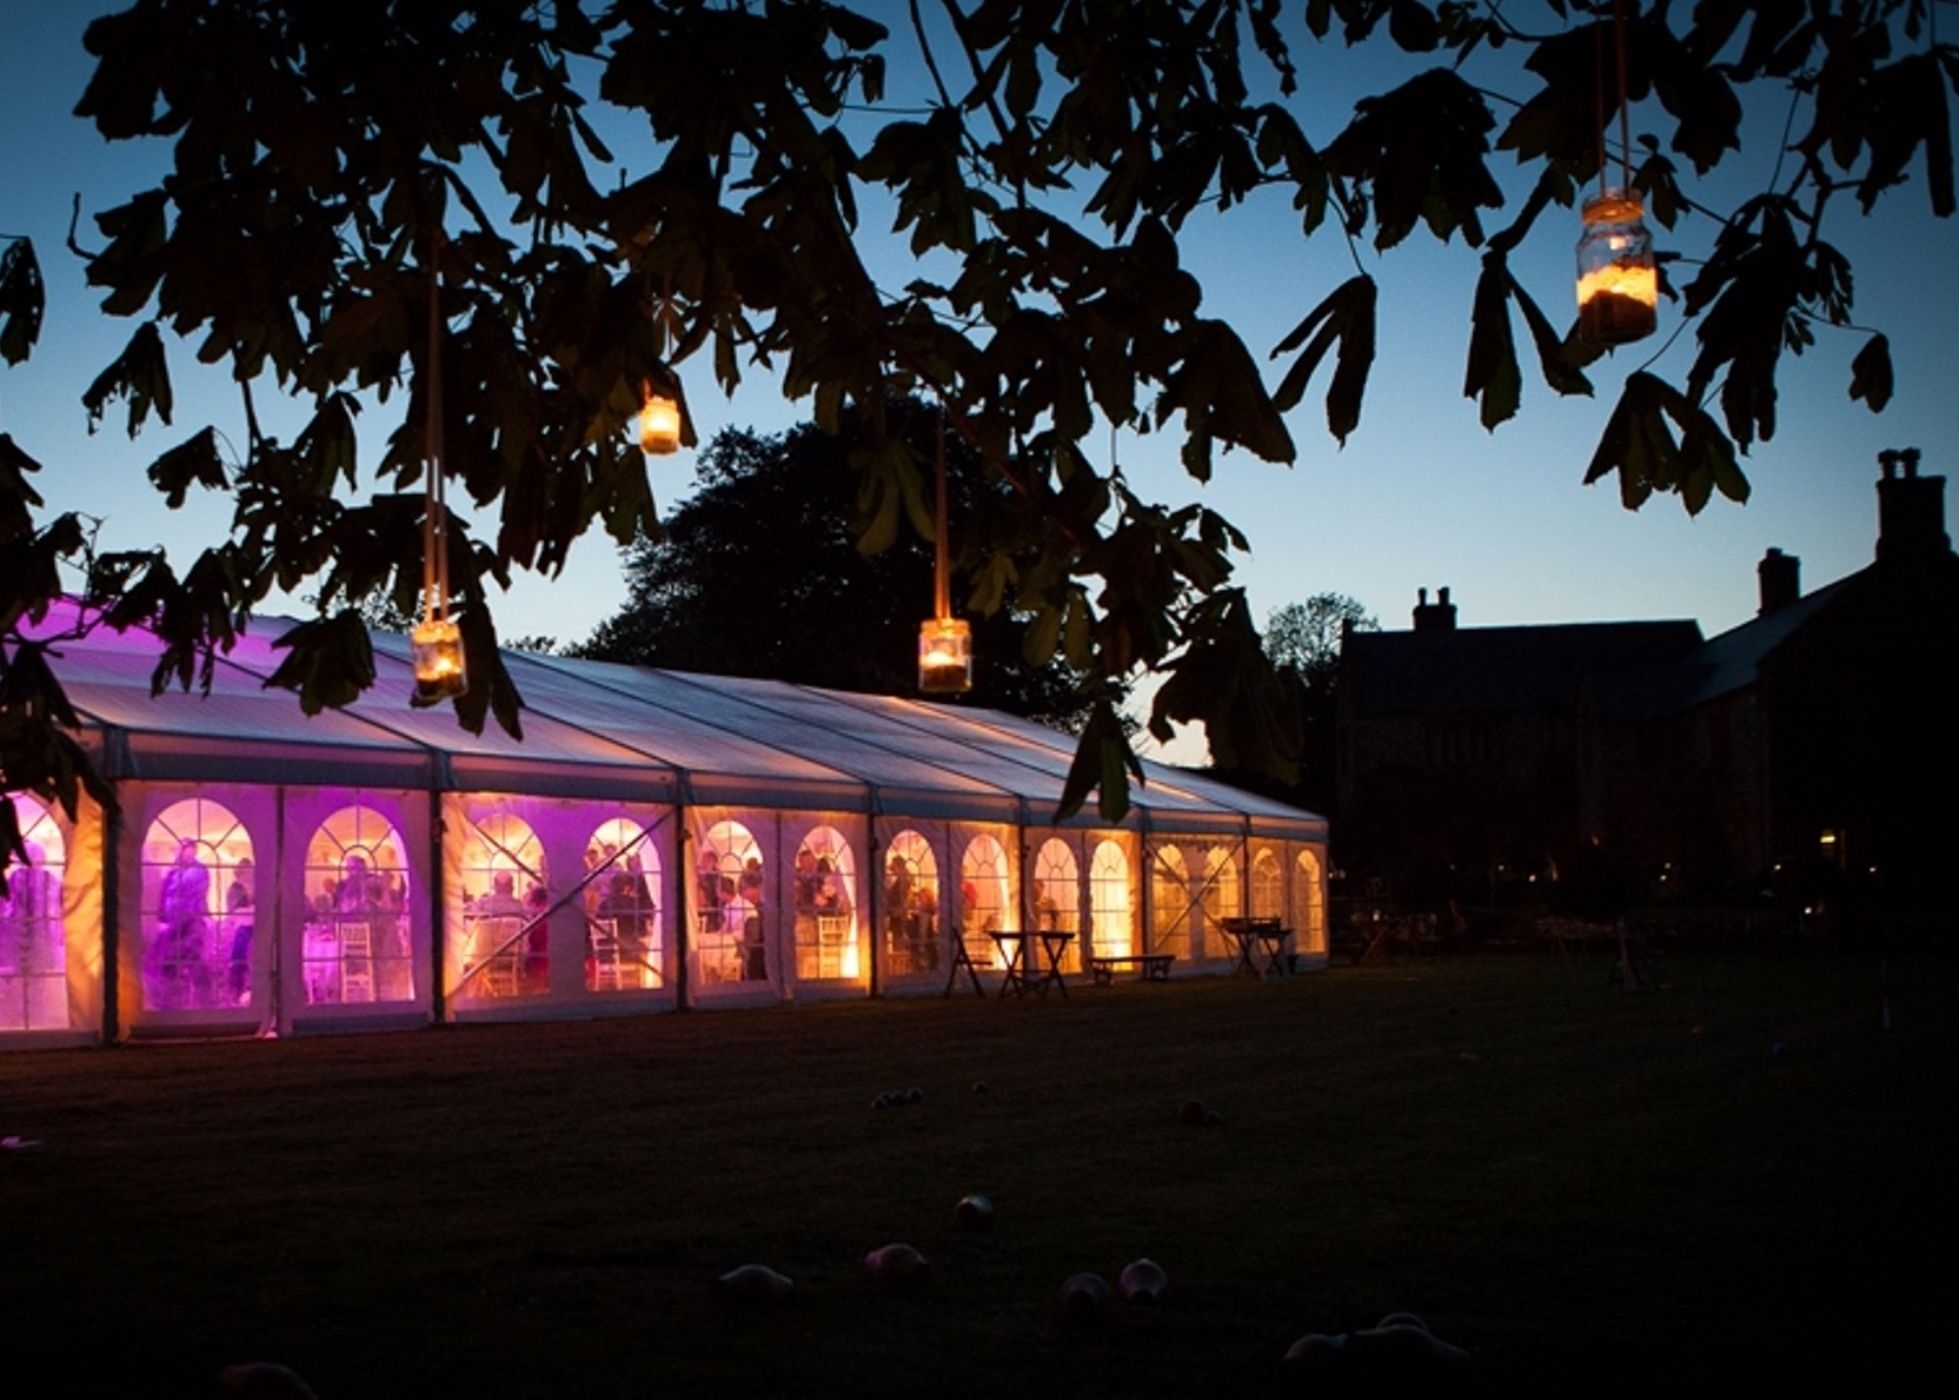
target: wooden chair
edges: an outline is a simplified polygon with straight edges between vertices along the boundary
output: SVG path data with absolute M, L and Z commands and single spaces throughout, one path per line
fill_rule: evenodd
M 591 988 L 595 991 L 619 991 L 625 984 L 621 938 L 617 921 L 611 919 L 595 918 L 588 920 L 589 938 L 589 955 L 591 959 Z
M 375 999 L 375 980 L 372 931 L 371 924 L 363 920 L 342 920 L 337 923 L 338 953 L 340 973 L 340 999 L 342 1003 L 372 1003 Z
M 514 916 L 478 918 L 472 931 L 472 981 L 467 990 L 478 997 L 513 997 L 519 994 L 522 951 L 519 936 L 522 920 Z
M 843 975 L 844 952 L 850 941 L 850 919 L 848 915 L 817 915 L 815 919 L 818 954 L 818 977 L 823 978 L 837 978 Z

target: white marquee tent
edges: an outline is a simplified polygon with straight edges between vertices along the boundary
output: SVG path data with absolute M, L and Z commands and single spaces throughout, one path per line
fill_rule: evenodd
M 1075 932 L 1063 970 L 1080 972 L 1085 957 L 1173 953 L 1180 968 L 1225 970 L 1238 951 L 1219 921 L 1241 915 L 1282 919 L 1306 965 L 1325 960 L 1325 820 L 1181 770 L 1151 764 L 1124 823 L 1054 818 L 1074 739 L 1001 712 L 516 653 L 504 657 L 526 701 L 522 738 L 463 732 L 448 709 L 412 710 L 405 639 L 377 637 L 378 682 L 354 707 L 306 718 L 292 695 L 262 686 L 282 655 L 256 634 L 219 661 L 210 694 L 149 693 L 156 639 L 101 630 L 62 647 L 56 665 L 121 809 L 111 816 L 86 804 L 75 823 L 23 793 L 12 796 L 34 865 L 13 870 L 0 909 L 0 1046 L 195 1034 L 289 1033 L 450 1020 L 625 1014 L 688 1007 L 944 990 L 958 945 L 984 968 L 999 963 L 990 930 L 1041 927 Z

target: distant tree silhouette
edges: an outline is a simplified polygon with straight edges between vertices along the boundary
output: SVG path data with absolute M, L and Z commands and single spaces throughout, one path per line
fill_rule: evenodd
M 1379 623 L 1356 598 L 1336 592 L 1321 592 L 1301 602 L 1289 603 L 1269 611 L 1263 645 L 1275 668 L 1296 680 L 1301 730 L 1298 748 L 1298 780 L 1287 795 L 1317 810 L 1328 812 L 1334 800 L 1335 724 L 1335 681 L 1340 659 L 1341 638 L 1348 627 L 1358 631 L 1379 631 Z
M 573 652 L 588 657 L 715 674 L 763 677 L 853 691 L 909 694 L 915 691 L 917 631 L 933 600 L 931 468 L 937 415 L 930 405 L 910 400 L 886 405 L 886 425 L 908 452 L 915 485 L 897 541 L 869 556 L 857 547 L 865 521 L 854 507 L 853 478 L 873 437 L 861 422 L 834 437 L 807 423 L 772 437 L 730 429 L 714 437 L 698 458 L 699 489 L 674 511 L 659 542 L 641 538 L 625 552 L 629 597 L 625 606 Z M 1029 622 L 1004 608 L 990 616 L 972 615 L 977 667 L 969 702 L 1079 728 L 1089 700 L 1051 638 L 1029 640 Z M 949 434 L 951 542 L 956 553 L 974 555 L 1013 506 L 1003 486 L 988 482 L 966 446 Z M 956 589 L 955 611 L 968 614 Z M 1029 648 L 1047 659 L 1030 664 Z

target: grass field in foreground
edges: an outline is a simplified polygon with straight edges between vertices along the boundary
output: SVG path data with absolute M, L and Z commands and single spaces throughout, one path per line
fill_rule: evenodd
M 1864 1394 L 1906 1393 L 1944 1353 L 1953 1309 L 1959 964 L 1930 959 L 1891 965 L 1892 1031 L 1880 1031 L 1878 967 L 1852 960 L 1674 956 L 1662 961 L 1663 991 L 1615 993 L 1600 960 L 1513 957 L 1343 968 L 1265 985 L 1241 978 L 1075 988 L 1069 1001 L 911 1000 L 289 1041 L 0 1056 L 0 1132 L 42 1140 L 39 1149 L 0 1153 L 0 1342 L 6 1394 L 205 1395 L 223 1363 L 274 1357 L 300 1370 L 327 1400 L 407 1396 L 1234 1395 L 1296 1390 L 1278 1359 L 1299 1334 L 1360 1328 L 1407 1308 L 1476 1356 L 1475 1389 L 1496 1393 L 1857 1387 Z M 1078 1269 L 1113 1274 L 1141 1254 L 1169 1270 L 1168 1302 L 1084 1332 L 1057 1319 L 1059 1283 Z M 717 1301 L 711 1278 L 747 1260 L 768 1262 L 797 1280 L 796 1303 L 762 1316 Z M 864 1252 L 894 1239 L 916 1244 L 934 1264 L 925 1289 L 891 1297 L 864 1275 Z M 952 1205 L 975 1190 L 998 1204 L 993 1232 L 957 1232 Z M 917 1085 L 922 1104 L 875 1112 L 876 1094 Z M 1176 1122 L 1186 1098 L 1216 1107 L 1219 1127 Z

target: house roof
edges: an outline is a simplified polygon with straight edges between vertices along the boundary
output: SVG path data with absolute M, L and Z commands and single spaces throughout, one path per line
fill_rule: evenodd
M 161 644 L 149 633 L 96 629 L 81 641 L 62 641 L 52 663 L 112 777 L 446 788 L 894 814 L 931 818 L 1049 823 L 1074 757 L 1075 737 L 1004 713 L 900 697 L 852 694 L 772 681 L 717 677 L 507 651 L 503 660 L 525 700 L 520 740 L 490 725 L 478 736 L 463 730 L 447 708 L 413 709 L 407 638 L 375 635 L 376 684 L 346 708 L 306 717 L 293 696 L 265 689 L 281 657 L 271 640 L 285 630 L 285 620 L 261 619 L 217 664 L 209 695 L 170 689 L 152 697 L 149 683 Z M 1324 839 L 1325 818 L 1147 760 L 1125 826 Z M 64 603 L 28 635 L 52 638 L 74 622 L 74 608 Z M 1092 800 L 1068 825 L 1103 827 Z
M 1357 717 L 1429 713 L 1568 713 L 1587 677 L 1646 678 L 1657 668 L 1676 665 L 1702 644 L 1697 623 L 1674 620 L 1469 628 L 1350 634 L 1343 646 L 1340 683 Z
M 1704 703 L 1752 684 L 1762 663 L 1787 640 L 1843 594 L 1863 571 L 1859 571 L 1755 619 L 1706 640 L 1685 662 L 1692 674 L 1692 688 L 1672 709 Z

